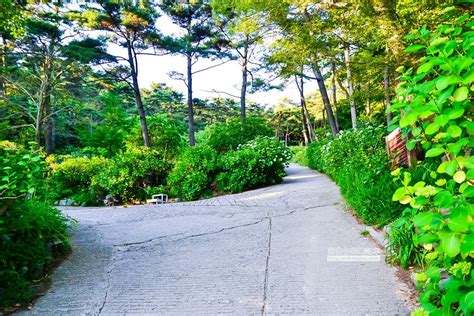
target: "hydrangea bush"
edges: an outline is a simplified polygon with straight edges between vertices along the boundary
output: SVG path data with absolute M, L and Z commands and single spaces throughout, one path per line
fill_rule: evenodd
M 417 149 L 425 154 L 425 159 L 419 163 L 418 167 L 425 171 L 424 181 L 413 181 L 412 173 L 398 169 L 392 172 L 400 185 L 392 199 L 407 207 L 407 212 L 412 214 L 411 220 L 415 227 L 415 235 L 416 243 L 424 246 L 427 251 L 426 258 L 427 268 L 417 276 L 421 293 L 420 300 L 424 312 L 436 315 L 450 315 L 457 314 L 472 315 L 474 311 L 474 229 L 474 159 L 472 152 L 474 141 L 474 123 L 472 119 L 473 106 L 472 102 L 474 75 L 473 63 L 474 53 L 474 18 L 469 14 L 456 14 L 455 8 L 448 8 L 445 13 L 448 17 L 447 21 L 432 32 L 425 27 L 409 37 L 417 43 L 407 47 L 406 51 L 420 56 L 416 66 L 408 69 L 403 74 L 398 90 L 398 102 L 390 109 L 395 113 L 401 113 L 397 120 L 398 124 L 403 130 L 405 136 L 410 136 L 407 145 L 409 149 Z

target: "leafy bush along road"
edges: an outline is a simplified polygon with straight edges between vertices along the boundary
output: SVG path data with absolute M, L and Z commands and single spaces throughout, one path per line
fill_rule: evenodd
M 50 168 L 49 185 L 50 189 L 49 200 L 54 201 L 64 198 L 73 199 L 77 204 L 96 205 L 107 195 L 113 195 L 123 202 L 144 201 L 153 194 L 166 193 L 183 200 L 192 200 L 211 196 L 216 193 L 239 192 L 280 182 L 284 174 L 284 169 L 291 157 L 289 150 L 278 140 L 268 136 L 272 132 L 263 119 L 250 117 L 243 125 L 238 119 L 209 126 L 202 134 L 200 143 L 194 147 L 185 147 L 178 140 L 166 142 L 167 138 L 175 138 L 177 132 L 171 121 L 159 116 L 152 118 L 150 128 L 159 130 L 164 143 L 156 142 L 152 148 L 134 146 L 132 142 L 128 143 L 127 149 L 110 158 L 85 156 L 79 157 L 66 156 L 48 157 Z M 132 140 L 139 136 L 132 134 Z
M 307 150 L 307 161 L 310 168 L 324 172 L 340 186 L 341 192 L 355 212 L 359 216 L 368 224 L 382 226 L 401 215 L 403 207 L 392 201 L 392 195 L 397 186 L 392 181 L 389 158 L 386 153 L 384 136 L 387 130 L 383 127 L 374 127 L 369 125 L 353 131 L 342 131 L 337 139 L 312 143 Z
M 159 205 L 130 206 L 126 208 L 69 208 L 65 212 L 80 222 L 73 236 L 73 254 L 55 272 L 50 290 L 36 302 L 29 314 L 97 314 L 100 309 L 103 314 L 189 314 L 216 314 L 224 312 L 237 315 L 272 314 L 331 314 L 335 312 L 343 314 L 407 314 L 409 308 L 398 294 L 406 292 L 407 288 L 395 278 L 394 273 L 381 256 L 379 261 L 334 262 L 326 260 L 330 250 L 334 255 L 343 250 L 360 254 L 378 254 L 371 241 L 359 234 L 364 228 L 349 214 L 344 211 L 337 186 L 325 176 L 292 164 L 282 184 L 233 195 L 227 195 L 205 200 Z M 341 305 L 341 298 L 350 303 Z
M 44 203 L 43 198 L 45 183 L 45 164 L 40 156 L 13 143 L 5 141 L 0 143 L 0 312 L 5 307 L 9 307 L 19 304 L 27 304 L 36 293 L 37 289 L 44 285 L 40 282 L 46 276 L 56 258 L 69 252 L 70 248 L 67 230 L 70 221 L 57 210 Z
M 393 200 L 398 201 L 406 207 L 407 218 L 416 229 L 414 240 L 426 249 L 426 269 L 417 276 L 421 292 L 420 301 L 424 311 L 434 315 L 448 315 L 453 313 L 470 315 L 474 313 L 474 176 L 474 159 L 472 150 L 474 146 L 474 124 L 472 120 L 474 71 L 472 66 L 474 55 L 474 17 L 467 13 L 459 15 L 453 7 L 445 11 L 448 17 L 445 23 L 432 31 L 424 27 L 411 35 L 410 40 L 417 42 L 406 48 L 407 52 L 417 52 L 420 56 L 416 67 L 407 69 L 401 78 L 401 83 L 398 92 L 398 102 L 391 107 L 393 111 L 401 114 L 397 121 L 405 135 L 413 135 L 406 147 L 413 148 L 422 148 L 426 156 L 418 168 L 424 171 L 423 181 L 419 181 L 409 172 L 398 169 L 393 172 L 400 186 L 393 195 Z

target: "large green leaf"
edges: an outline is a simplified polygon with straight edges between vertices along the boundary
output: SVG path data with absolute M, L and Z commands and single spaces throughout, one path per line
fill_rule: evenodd
M 454 160 L 452 161 L 446 162 L 446 166 L 445 170 L 448 175 L 453 176 L 455 173 L 458 167 L 458 162 Z
M 464 171 L 460 170 L 458 171 L 454 174 L 453 178 L 457 183 L 461 183 L 465 181 L 466 177 L 466 175 Z
M 454 233 L 449 233 L 443 232 L 445 233 L 439 233 L 442 248 L 446 255 L 450 257 L 454 257 L 458 255 L 460 252 L 461 245 L 461 241 L 459 237 Z
M 458 126 L 454 125 L 450 126 L 449 126 L 447 131 L 450 136 L 454 138 L 455 138 L 459 137 L 462 133 L 462 129 Z
M 459 107 L 457 108 L 449 109 L 448 116 L 450 120 L 453 120 L 458 118 L 462 116 L 464 112 L 464 108 Z
M 403 127 L 413 125 L 417 120 L 417 114 L 413 112 L 405 116 L 400 120 L 400 127 Z
M 459 77 L 455 76 L 442 76 L 437 80 L 436 84 L 436 88 L 439 90 L 443 90 L 449 86 L 455 84 L 459 83 L 461 80 Z
M 413 217 L 413 222 L 415 226 L 422 227 L 431 224 L 435 216 L 435 214 L 431 212 L 423 212 L 418 214 Z
M 431 148 L 431 149 L 427 151 L 425 156 L 428 157 L 436 157 L 445 153 L 443 149 L 441 148 Z
M 426 129 L 425 132 L 427 135 L 431 135 L 437 132 L 440 128 L 439 124 L 435 122 L 429 124 Z
M 474 232 L 470 232 L 470 234 L 466 235 L 461 246 L 461 253 L 464 255 L 466 255 L 470 253 L 470 252 L 474 252 Z
M 430 61 L 431 62 L 427 62 L 420 65 L 417 70 L 417 74 L 427 73 L 428 72 L 433 68 L 434 63 Z
M 458 102 L 466 100 L 468 96 L 469 92 L 468 88 L 464 86 L 457 89 L 456 89 L 453 95 L 453 99 Z
M 393 201 L 398 201 L 404 196 L 408 194 L 408 190 L 404 187 L 400 187 L 402 188 L 398 188 L 393 195 L 392 198 Z
M 420 44 L 415 44 L 408 46 L 405 50 L 405 51 L 410 53 L 411 52 L 415 52 L 425 47 L 424 45 Z
M 464 309 L 466 313 L 467 316 L 468 314 L 469 313 L 474 312 L 474 291 L 471 291 L 465 296 L 462 303 L 461 304 Z
M 449 220 L 448 225 L 448 226 L 452 231 L 457 232 L 465 232 L 467 231 L 469 226 L 467 222 L 467 219 L 462 217 L 457 217 Z

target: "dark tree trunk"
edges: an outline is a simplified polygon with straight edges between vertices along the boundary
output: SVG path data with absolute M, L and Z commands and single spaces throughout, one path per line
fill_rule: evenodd
M 188 53 L 187 56 L 187 96 L 188 118 L 189 140 L 190 146 L 195 146 L 195 140 L 194 121 L 193 100 L 192 71 L 192 57 L 190 53 Z
M 386 110 L 391 106 L 391 102 L 390 83 L 390 69 L 389 65 L 386 65 L 384 71 L 384 84 L 385 104 L 385 108 Z M 393 118 L 392 113 L 387 113 L 387 123 L 389 123 Z
M 332 110 L 331 104 L 329 98 L 325 83 L 324 78 L 318 66 L 317 65 L 313 65 L 313 71 L 318 84 L 325 110 L 326 111 L 333 136 L 336 137 L 338 133 L 338 129 L 336 125 L 334 114 Z
M 346 44 L 344 52 L 346 65 L 347 79 L 349 98 L 350 107 L 351 113 L 351 117 L 352 127 L 354 130 L 357 126 L 357 117 L 355 104 L 354 95 L 354 90 L 351 73 L 351 72 L 350 49 L 348 44 Z
M 369 95 L 368 94 L 366 101 L 367 105 L 366 103 L 367 107 L 367 116 L 370 116 L 371 112 L 371 100 Z
M 35 144 L 36 142 L 35 149 L 38 150 L 39 150 L 41 146 L 41 142 L 42 126 L 42 120 L 41 116 L 37 114 L 35 130 Z
M 44 134 L 45 146 L 45 153 L 48 155 L 52 154 L 54 150 L 53 127 L 52 107 L 51 102 L 51 93 L 52 92 L 48 91 L 46 96 L 45 97 L 44 108 L 45 114 L 44 112 L 45 118 Z
M 307 127 L 308 129 L 308 133 L 310 137 L 310 142 L 314 141 L 315 137 L 315 134 L 314 129 L 312 124 L 306 102 L 304 102 L 303 105 L 303 109 L 305 113 Z
M 332 82 L 332 89 L 333 99 L 334 113 L 337 130 L 339 130 L 338 114 L 337 101 L 337 92 L 336 77 L 337 79 L 336 65 L 333 59 L 332 61 L 331 59 Z
M 302 77 L 300 76 L 295 75 L 295 81 L 299 91 L 300 97 L 301 116 L 302 128 L 303 136 L 304 140 L 304 144 L 307 145 L 311 142 L 311 139 L 307 124 L 305 109 L 305 103 L 303 81 Z
M 2 50 L 1 55 L 2 53 L 1 59 L 2 73 L 0 73 L 0 100 L 4 100 L 6 96 L 6 86 L 5 81 L 3 77 L 5 75 L 4 71 L 6 71 L 6 68 L 8 64 L 7 55 L 7 45 L 6 38 L 3 36 L 1 37 L 2 41 Z
M 242 82 L 240 100 L 241 109 L 240 110 L 240 119 L 242 123 L 244 123 L 246 118 L 246 95 L 247 91 L 248 71 L 248 37 L 245 39 L 247 40 L 245 44 L 244 49 L 242 60 Z
M 131 47 L 131 43 L 129 43 L 128 50 L 128 59 L 130 67 L 131 73 L 133 90 L 136 103 L 137 109 L 139 115 L 143 138 L 145 147 L 151 147 L 151 143 L 148 131 L 148 129 L 144 107 L 141 96 L 138 80 L 138 73 L 136 56 L 133 51 L 133 48 Z

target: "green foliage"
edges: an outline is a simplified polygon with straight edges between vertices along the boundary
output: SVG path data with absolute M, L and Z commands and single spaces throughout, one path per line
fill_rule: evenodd
M 42 179 L 45 172 L 45 164 L 42 158 L 37 154 L 25 149 L 14 143 L 7 141 L 2 141 L 0 144 L 0 216 L 7 208 L 10 203 L 18 199 L 24 199 L 29 195 L 31 196 L 35 194 L 38 188 L 42 186 Z
M 94 205 L 98 202 L 96 196 L 91 186 L 92 182 L 92 178 L 108 167 L 108 159 L 101 157 L 83 157 L 73 158 L 67 155 L 64 160 L 60 158 L 56 161 L 54 157 L 49 158 L 50 166 L 52 170 L 48 181 L 51 189 L 50 199 L 54 201 L 65 198 L 73 199 L 76 203 L 80 204 L 85 203 L 89 205 Z
M 97 173 L 92 176 L 91 181 L 91 186 L 97 196 L 102 197 L 108 194 L 114 196 L 123 202 L 134 200 L 144 201 L 148 196 L 149 187 L 153 187 L 164 183 L 167 174 L 171 168 L 171 164 L 162 158 L 162 153 L 155 150 L 144 147 L 140 147 L 131 149 L 108 160 Z
M 160 151 L 143 147 L 134 147 L 109 159 L 102 157 L 81 157 L 73 158 L 68 156 L 63 160 L 59 158 L 57 163 L 53 157 L 49 159 L 52 171 L 49 180 L 51 191 L 50 199 L 56 201 L 63 198 L 70 198 L 79 204 L 96 205 L 105 195 L 112 195 L 124 202 L 135 200 L 144 201 L 148 196 L 148 188 L 164 184 L 166 176 L 172 166 L 170 162 L 164 159 Z
M 67 227 L 68 220 L 61 215 L 59 211 L 51 208 L 37 198 L 45 196 L 44 176 L 46 163 L 38 154 L 25 149 L 14 143 L 3 141 L 0 145 L 0 308 L 11 306 L 17 304 L 25 304 L 29 302 L 34 294 L 33 281 L 44 276 L 56 256 L 69 250 Z
M 24 35 L 25 21 L 25 17 L 26 13 L 24 7 L 20 5 L 17 1 L 9 0 L 0 0 L 0 33 L 4 38 L 13 37 L 19 38 Z
M 291 163 L 292 162 L 298 164 L 302 166 L 308 166 L 308 161 L 306 152 L 307 148 L 308 147 L 302 146 L 292 146 L 288 148 L 290 148 L 292 155 Z
M 474 262 L 474 209 L 473 205 L 474 189 L 474 158 L 472 154 L 474 127 L 472 120 L 472 84 L 474 80 L 474 73 L 472 66 L 474 55 L 474 18 L 467 13 L 463 15 L 456 15 L 433 31 L 423 27 L 409 38 L 418 41 L 407 48 L 407 52 L 415 52 L 422 56 L 418 61 L 418 66 L 407 70 L 402 77 L 398 92 L 398 101 L 391 110 L 402 113 L 398 121 L 405 135 L 413 135 L 407 144 L 407 148 L 413 148 L 418 144 L 425 152 L 425 160 L 420 164 L 426 174 L 425 180 L 416 182 L 410 173 L 396 170 L 392 173 L 401 184 L 393 195 L 393 200 L 408 206 L 414 215 L 411 219 L 417 233 L 416 243 L 424 245 L 430 251 L 426 256 L 428 268 L 417 276 L 421 292 L 420 299 L 422 307 L 431 314 L 439 315 L 458 314 L 471 315 L 474 311 L 474 270 L 472 266 Z M 446 13 L 452 16 L 456 11 L 451 7 Z
M 220 166 L 222 171 L 217 177 L 217 182 L 219 189 L 225 192 L 230 192 L 235 193 L 268 185 L 279 183 L 285 174 L 284 168 L 291 158 L 290 150 L 280 142 L 271 138 L 265 137 L 258 137 L 252 141 L 240 146 L 234 151 L 230 151 L 220 158 Z
M 175 167 L 171 172 L 168 178 L 168 185 L 170 186 L 172 194 L 186 200 L 193 200 L 210 194 L 212 190 L 211 185 L 213 183 L 218 166 L 217 161 L 217 154 L 215 150 L 208 146 L 204 145 L 198 145 L 198 146 L 186 148 L 180 155 Z
M 124 142 L 126 137 L 130 131 L 131 123 L 124 109 L 120 106 L 118 97 L 106 91 L 101 97 L 101 101 L 104 105 L 102 116 L 104 117 L 99 123 L 94 126 L 88 126 L 79 131 L 81 144 L 89 149 L 88 152 L 96 155 L 102 155 L 106 157 L 111 157 L 124 148 Z
M 217 151 L 217 152 L 222 153 L 231 150 L 235 150 L 238 146 L 254 139 L 259 136 L 269 136 L 273 135 L 273 131 L 268 125 L 263 118 L 252 117 L 248 117 L 243 125 L 239 119 L 234 119 L 224 123 L 218 123 L 211 126 L 206 129 L 202 138 L 204 143 Z
M 151 117 L 147 117 L 148 130 L 152 145 L 152 148 L 159 152 L 166 159 L 174 159 L 178 154 L 180 149 L 186 142 L 184 135 L 186 135 L 186 127 L 184 123 L 167 117 L 163 115 L 155 115 Z M 138 119 L 135 126 L 131 131 L 126 142 L 128 147 L 134 147 L 142 142 L 142 133 L 140 123 Z
M 18 303 L 23 305 L 29 303 L 35 292 L 33 286 L 35 280 L 40 279 L 48 272 L 57 256 L 66 254 L 70 248 L 67 231 L 68 221 L 59 211 L 37 200 L 30 200 L 26 201 L 15 201 L 8 209 L 4 215 L 0 217 L 0 307 L 12 306 Z
M 423 267 L 425 263 L 425 259 L 424 257 L 426 252 L 423 247 L 420 246 L 415 242 L 416 238 L 415 228 L 409 217 L 409 214 L 403 214 L 405 215 L 390 224 L 386 237 L 388 244 L 386 248 L 387 250 L 387 258 L 391 264 L 399 264 L 402 268 L 407 269 L 410 265 L 415 265 L 419 267 Z
M 384 137 L 385 129 L 381 127 L 374 127 L 367 125 L 356 130 L 346 131 L 341 131 L 337 139 L 311 143 L 307 150 L 308 166 L 325 173 L 329 176 L 340 186 L 341 192 L 348 203 L 361 218 L 368 224 L 383 225 L 401 215 L 402 208 L 391 200 L 391 193 L 397 186 L 391 181 L 389 157 L 386 153 Z

